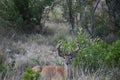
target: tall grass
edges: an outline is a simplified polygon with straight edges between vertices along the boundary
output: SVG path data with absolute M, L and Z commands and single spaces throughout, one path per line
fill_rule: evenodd
M 62 50 L 66 49 L 65 51 L 68 53 L 72 51 L 76 48 L 76 42 L 79 42 L 80 46 L 80 50 L 77 57 L 72 61 L 72 76 L 67 80 L 119 80 L 120 73 L 119 68 L 119 48 L 119 40 L 114 43 L 110 45 L 109 45 L 105 43 L 101 40 L 93 41 L 89 40 L 82 30 L 78 32 L 78 36 L 77 37 L 73 39 L 73 38 L 66 39 L 66 35 L 63 34 L 63 37 L 62 35 L 57 32 L 54 32 L 58 34 L 54 35 L 48 35 L 52 37 L 48 38 L 48 36 L 43 36 L 32 34 L 34 35 L 23 35 L 18 37 L 17 34 L 10 39 L 8 38 L 10 37 L 5 37 L 3 36 L 1 40 L 2 40 L 0 47 L 0 54 L 4 54 L 6 58 L 1 61 L 5 63 L 1 63 L 2 66 L 0 70 L 4 70 L 6 72 L 1 71 L 0 76 L 1 80 L 23 80 L 23 75 L 26 69 L 26 68 L 31 67 L 35 65 L 61 65 L 61 58 L 58 57 L 57 52 L 54 45 L 57 44 L 53 42 L 57 41 L 56 42 L 60 39 L 63 41 L 62 47 L 61 45 Z M 49 41 L 53 43 L 55 44 L 53 45 L 49 44 Z M 61 25 L 60 24 L 58 28 L 58 23 L 56 26 L 58 29 Z M 54 29 L 55 25 L 52 24 L 53 29 Z M 66 29 L 66 33 L 68 32 Z M 5 68 L 5 69 L 3 68 L 4 66 Z M 64 31 L 66 28 L 65 26 L 65 28 Z M 16 40 L 17 38 L 17 42 Z

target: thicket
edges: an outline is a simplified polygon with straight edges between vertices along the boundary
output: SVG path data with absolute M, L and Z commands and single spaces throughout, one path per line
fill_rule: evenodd
M 84 69 L 92 70 L 96 70 L 100 68 L 107 68 L 120 67 L 120 47 L 119 43 L 120 45 L 120 40 L 118 40 L 112 43 L 113 44 L 108 44 L 106 43 L 102 40 L 98 38 L 95 39 L 97 40 L 91 40 L 87 37 L 82 29 L 76 33 L 78 34 L 77 37 L 75 39 L 67 40 L 63 40 L 63 43 L 61 49 L 68 53 L 68 54 L 76 48 L 76 42 L 79 42 L 80 46 L 80 49 L 78 55 L 73 61 L 73 65 L 78 66 L 79 66 Z
M 44 26 L 42 25 L 42 21 L 44 10 L 46 6 L 50 6 L 54 0 L 1 0 L 0 3 L 0 17 L 2 22 L 0 22 L 4 24 L 2 25 L 6 24 L 10 26 L 19 31 L 25 32 L 28 33 L 32 32 L 36 26 L 39 26 L 39 31 L 41 32 Z

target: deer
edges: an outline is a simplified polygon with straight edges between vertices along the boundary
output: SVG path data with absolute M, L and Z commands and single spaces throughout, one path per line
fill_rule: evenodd
M 58 55 L 64 59 L 64 66 L 35 66 L 31 69 L 36 72 L 40 72 L 41 77 L 39 78 L 42 80 L 66 80 L 68 77 L 69 72 L 71 67 L 70 68 L 71 64 L 71 60 L 76 57 L 80 48 L 79 44 L 77 44 L 77 48 L 73 51 L 69 53 L 71 54 L 66 54 L 65 52 L 60 49 L 60 47 L 62 43 L 61 41 L 57 46 Z

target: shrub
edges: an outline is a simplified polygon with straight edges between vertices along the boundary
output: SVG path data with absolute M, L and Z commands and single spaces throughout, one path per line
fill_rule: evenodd
M 86 46 L 80 50 L 79 54 L 75 60 L 75 61 L 72 62 L 76 65 L 82 66 L 80 67 L 84 68 L 87 68 L 93 70 L 95 70 L 101 67 L 104 67 L 104 61 L 103 61 L 105 53 L 106 53 L 106 49 L 107 45 L 102 41 L 101 40 L 96 42 L 95 41 L 91 42 L 89 46 Z
M 39 78 L 40 77 L 40 73 L 34 71 L 30 68 L 27 68 L 24 73 L 23 75 L 23 79 L 26 80 L 34 80 L 34 78 Z
M 43 13 L 44 12 L 44 8 L 47 6 L 50 6 L 54 0 L 46 0 L 48 1 L 44 0 L 1 0 L 0 3 L 0 17 L 5 21 L 3 22 L 8 22 L 9 25 L 14 28 L 18 30 L 19 31 L 26 32 L 28 33 L 32 31 L 36 25 L 39 25 L 40 27 L 40 31 L 43 31 L 41 30 L 42 28 L 43 27 L 41 22 Z
M 108 46 L 108 50 L 105 57 L 105 61 L 107 65 L 112 66 L 120 66 L 120 62 L 119 64 L 120 60 L 120 40 L 115 41 L 117 42 L 111 43 L 113 44 Z
M 54 42 L 57 43 L 59 40 L 66 41 L 65 34 L 61 33 L 56 35 L 55 36 Z
M 68 53 L 75 49 L 76 45 L 75 47 L 76 42 L 79 42 L 80 44 L 80 50 L 77 57 L 73 60 L 73 65 L 78 66 L 79 66 L 84 69 L 86 69 L 86 68 L 90 70 L 97 70 L 99 68 L 104 68 L 104 67 L 108 68 L 120 66 L 119 62 L 120 60 L 120 40 L 119 40 L 115 42 L 111 45 L 110 45 L 106 43 L 102 40 L 98 39 L 99 40 L 92 41 L 89 39 L 87 37 L 84 33 L 83 30 L 80 30 L 78 33 L 78 34 L 77 38 L 69 40 L 70 41 L 63 41 L 63 44 L 61 48 L 64 50 L 64 48 L 67 53 Z

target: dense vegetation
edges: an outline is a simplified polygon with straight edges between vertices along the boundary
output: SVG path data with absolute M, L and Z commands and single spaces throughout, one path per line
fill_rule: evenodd
M 77 66 L 81 66 L 79 67 L 83 68 L 87 69 L 86 68 L 90 70 L 95 70 L 99 68 L 106 68 L 119 67 L 120 65 L 119 63 L 120 59 L 120 40 L 118 40 L 112 43 L 113 44 L 108 44 L 104 42 L 104 41 L 99 38 L 97 38 L 97 39 L 93 41 L 87 38 L 87 37 L 84 33 L 82 29 L 80 32 L 79 30 L 77 37 L 74 39 L 69 40 L 67 41 L 68 40 L 63 40 L 63 44 L 62 48 L 64 51 L 64 48 L 68 47 L 67 48 L 65 51 L 68 53 L 69 53 L 73 50 L 74 50 L 76 46 L 76 42 L 79 42 L 80 46 L 80 50 L 76 59 L 73 60 L 73 64 Z
M 39 25 L 40 31 L 43 31 L 41 30 L 43 26 L 42 24 L 42 21 L 44 10 L 46 6 L 50 6 L 54 0 L 34 0 L 36 1 L 32 0 L 19 0 L 21 1 L 15 0 L 11 0 L 5 1 L 7 0 L 1 0 L 0 5 L 1 9 L 0 10 L 1 10 L 0 15 L 2 19 L 6 22 L 8 22 L 9 25 L 17 30 L 21 30 L 20 31 L 29 33 L 32 32 L 35 26 Z
M 73 66 L 77 66 L 83 69 L 84 70 L 89 70 L 90 72 L 98 70 L 99 68 L 104 69 L 120 68 L 120 1 L 118 0 L 65 0 L 0 0 L 0 28 L 4 28 L 9 31 L 11 29 L 15 31 L 15 35 L 13 34 L 11 38 L 11 33 L 7 32 L 5 32 L 8 36 L 3 35 L 1 34 L 0 37 L 1 39 L 1 36 L 5 36 L 5 38 L 10 39 L 8 42 L 9 45 L 12 46 L 9 42 L 13 37 L 20 33 L 20 34 L 30 36 L 34 36 L 33 33 L 36 34 L 35 39 L 38 44 L 43 44 L 42 42 L 49 44 L 56 45 L 60 39 L 63 43 L 61 48 L 67 52 L 68 53 L 75 49 L 75 45 L 77 41 L 80 45 L 80 50 L 77 57 L 73 61 Z M 7 50 L 8 47 L 1 46 L 0 51 L 0 79 L 5 79 L 9 72 L 13 73 L 17 71 L 14 67 L 15 67 L 16 61 L 14 57 L 12 55 L 12 58 L 11 63 L 7 62 L 8 55 L 4 49 Z M 47 21 L 48 22 L 53 22 L 58 24 L 60 23 L 64 23 L 64 24 L 68 23 L 70 27 L 69 26 L 68 33 L 63 32 L 63 33 L 58 34 L 51 40 L 51 35 L 48 39 L 48 33 L 50 36 L 49 32 L 55 32 L 49 29 L 47 34 L 47 31 L 45 28 L 50 26 L 46 26 Z M 24 73 L 23 77 L 26 80 L 30 79 L 33 80 L 34 77 L 38 77 L 41 76 L 36 73 L 35 73 L 30 69 L 25 70 L 27 71 L 22 70 Z M 39 59 L 38 58 L 34 60 L 39 63 Z M 46 39 L 44 39 L 39 36 L 45 36 Z M 16 53 L 19 54 L 20 52 L 12 52 L 11 50 L 11 53 Z M 17 42 L 17 39 L 14 39 L 15 43 Z M 1 44 L 6 44 L 1 41 Z M 66 35 L 70 35 L 70 40 L 69 37 Z M 27 53 L 27 50 L 26 52 L 22 52 L 23 53 Z M 112 80 L 110 79 L 104 79 L 107 80 Z M 24 69 L 28 67 L 27 65 Z M 59 32 L 59 31 L 54 30 L 57 32 Z M 3 33 L 5 31 L 1 32 L 0 33 Z M 4 38 L 2 37 L 3 42 Z M 10 56 L 11 58 L 11 54 L 9 54 Z M 58 11 L 56 10 L 61 9 Z M 10 52 L 9 50 L 7 51 Z

